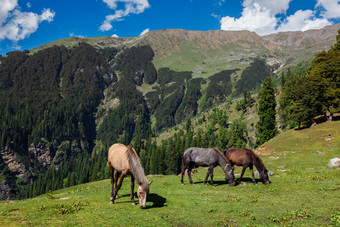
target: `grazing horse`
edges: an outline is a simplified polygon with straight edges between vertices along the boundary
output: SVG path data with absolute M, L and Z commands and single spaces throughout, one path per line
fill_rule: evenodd
M 214 188 L 213 177 L 213 168 L 218 165 L 222 168 L 225 173 L 225 178 L 231 187 L 235 185 L 235 180 L 234 176 L 233 169 L 230 163 L 225 157 L 222 152 L 215 148 L 202 148 L 192 147 L 185 150 L 183 154 L 183 166 L 181 174 L 181 182 L 183 186 L 183 176 L 186 168 L 188 168 L 188 175 L 190 183 L 193 185 L 193 182 L 191 176 L 191 171 L 195 164 L 202 166 L 208 166 L 209 168 L 204 182 L 206 186 L 209 175 L 211 176 L 211 184 Z
M 146 199 L 149 192 L 149 185 L 153 182 L 150 182 L 146 179 L 143 167 L 141 165 L 140 160 L 136 152 L 130 145 L 126 146 L 122 144 L 114 144 L 109 148 L 108 155 L 108 163 L 110 170 L 112 189 L 111 193 L 110 204 L 113 204 L 116 197 L 118 197 L 117 192 L 121 188 L 124 177 L 128 174 L 131 174 L 131 194 L 130 196 L 132 205 L 135 205 L 134 196 L 134 180 L 136 179 L 138 185 L 137 194 L 139 201 L 140 208 L 146 208 Z M 121 174 L 118 186 L 117 185 L 118 176 L 119 172 Z M 113 192 L 115 184 L 115 194 Z
M 231 163 L 232 165 L 243 166 L 243 167 L 240 178 L 239 179 L 239 183 L 241 183 L 242 177 L 247 167 L 248 168 L 249 167 L 251 174 L 253 183 L 256 184 L 255 178 L 254 177 L 253 166 L 254 164 L 259 173 L 261 179 L 264 184 L 270 184 L 271 182 L 269 181 L 268 172 L 262 161 L 258 155 L 254 153 L 255 152 L 250 149 L 244 148 L 245 149 L 235 148 L 231 148 L 229 149 L 224 151 L 224 154 Z

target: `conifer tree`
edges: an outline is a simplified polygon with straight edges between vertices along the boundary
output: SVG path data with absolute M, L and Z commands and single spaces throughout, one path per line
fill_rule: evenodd
M 258 139 L 257 144 L 260 145 L 264 143 L 275 136 L 278 132 L 276 125 L 276 109 L 275 111 L 276 106 L 275 93 L 272 81 L 270 77 L 266 77 L 263 83 L 263 88 L 259 95 L 260 98 L 259 103 L 259 112 L 258 110 L 259 120 L 257 124 L 256 123 L 257 135 Z
M 248 130 L 245 122 L 241 121 L 243 120 L 239 118 L 240 119 L 236 119 L 231 123 L 230 128 L 228 131 L 228 143 L 227 147 L 230 148 L 230 147 L 243 148 L 247 145 Z

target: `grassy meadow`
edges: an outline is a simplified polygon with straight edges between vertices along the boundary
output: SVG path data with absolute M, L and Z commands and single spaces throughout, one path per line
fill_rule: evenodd
M 291 130 L 281 134 L 263 146 L 259 151 L 262 159 L 268 169 L 274 172 L 270 177 L 272 184 L 264 185 L 260 182 L 255 186 L 251 182 L 249 169 L 245 172 L 243 184 L 233 187 L 225 183 L 222 168 L 216 167 L 214 171 L 214 181 L 217 187 L 204 186 L 203 181 L 208 168 L 198 168 L 198 172 L 193 175 L 194 186 L 190 185 L 186 176 L 184 187 L 180 183 L 180 177 L 175 175 L 147 177 L 152 181 L 146 209 L 141 209 L 137 206 L 132 206 L 129 198 L 130 182 L 129 177 L 125 179 L 118 198 L 113 205 L 109 205 L 111 185 L 109 180 L 105 180 L 76 186 L 56 191 L 31 199 L 16 201 L 0 201 L 0 226 L 35 225 L 72 226 L 76 225 L 123 226 L 239 226 L 332 226 L 340 226 L 340 168 L 327 168 L 328 160 L 336 156 L 340 158 L 340 122 L 324 123 L 312 128 L 299 131 Z M 235 168 L 236 179 L 242 170 L 239 166 Z M 316 154 L 318 150 L 323 154 Z

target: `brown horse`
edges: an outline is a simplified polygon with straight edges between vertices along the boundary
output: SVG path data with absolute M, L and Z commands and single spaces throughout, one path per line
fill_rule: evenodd
M 252 177 L 252 181 L 255 185 L 256 183 L 254 176 L 253 167 L 254 164 L 259 173 L 261 179 L 264 184 L 268 184 L 272 182 L 269 181 L 268 175 L 268 171 L 264 165 L 262 161 L 258 155 L 254 153 L 255 152 L 250 149 L 244 148 L 245 149 L 235 148 L 231 148 L 229 149 L 224 151 L 224 154 L 231 163 L 232 165 L 243 166 L 243 167 L 240 178 L 239 179 L 239 183 L 241 183 L 242 177 L 247 167 L 248 168 L 249 167 Z
M 113 205 L 114 201 L 118 196 L 117 194 L 119 189 L 121 188 L 124 177 L 128 174 L 131 174 L 131 194 L 130 196 L 132 205 L 135 205 L 134 196 L 134 180 L 136 179 L 137 185 L 138 183 L 137 195 L 139 199 L 140 208 L 146 208 L 146 199 L 149 192 L 149 185 L 153 182 L 150 182 L 146 179 L 143 167 L 141 165 L 140 160 L 136 152 L 130 145 L 126 146 L 122 144 L 114 144 L 109 148 L 108 155 L 108 163 L 110 170 L 112 188 L 110 202 Z M 121 173 L 119 183 L 117 186 L 118 174 Z M 113 192 L 115 184 L 115 194 Z

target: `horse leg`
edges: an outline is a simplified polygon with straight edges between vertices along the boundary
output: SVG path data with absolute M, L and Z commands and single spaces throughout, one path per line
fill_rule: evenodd
M 114 175 L 114 180 L 115 188 L 117 188 L 117 184 L 119 176 L 119 172 L 116 170 L 114 170 L 114 174 L 113 177 Z M 118 193 L 115 197 L 116 200 L 118 197 Z
M 131 195 L 130 196 L 132 205 L 136 205 L 134 199 L 134 178 L 132 174 L 131 176 Z
M 253 168 L 253 165 L 250 165 L 249 167 L 251 174 L 252 178 L 252 182 L 256 185 L 257 184 L 255 180 Z
M 191 177 L 191 171 L 194 166 L 194 164 L 193 163 L 189 163 L 188 172 L 188 177 L 191 184 L 194 185 L 194 184 Z
M 114 203 L 114 200 L 117 195 L 119 189 L 121 188 L 123 180 L 127 173 L 126 171 L 122 172 L 121 173 L 119 183 L 115 189 L 115 194 L 114 194 L 112 203 Z
M 114 199 L 113 198 L 114 182 L 114 171 L 115 171 L 110 163 L 109 164 L 110 174 L 112 189 L 111 191 L 110 204 L 113 204 Z
M 209 167 L 210 172 L 209 170 L 211 178 L 211 183 L 212 187 L 216 187 L 215 186 L 213 182 L 213 171 L 214 167 L 212 166 Z
M 205 186 L 207 186 L 207 182 L 208 178 L 211 173 L 210 174 L 211 171 L 210 166 L 207 172 L 206 177 L 204 181 Z
M 188 164 L 189 163 L 184 161 L 183 163 L 183 167 L 181 173 L 181 184 L 184 185 L 183 181 L 183 177 L 185 172 L 186 167 L 187 169 Z
M 248 166 L 243 166 L 243 167 L 239 180 L 239 184 L 241 184 L 241 181 L 245 171 Z

